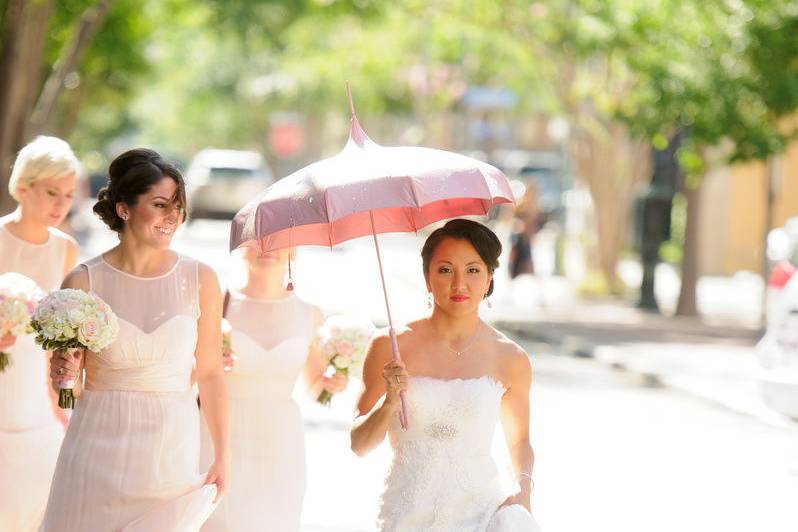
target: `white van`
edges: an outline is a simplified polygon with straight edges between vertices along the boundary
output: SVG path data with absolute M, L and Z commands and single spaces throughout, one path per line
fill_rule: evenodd
M 258 152 L 248 151 L 213 149 L 203 149 L 195 155 L 187 169 L 186 180 L 189 209 L 189 219 L 198 218 L 232 219 L 236 212 L 266 188 L 274 182 L 274 177 L 262 155 Z

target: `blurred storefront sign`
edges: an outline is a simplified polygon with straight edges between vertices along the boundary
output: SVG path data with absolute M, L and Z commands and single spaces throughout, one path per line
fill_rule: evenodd
M 292 157 L 297 155 L 304 149 L 305 143 L 305 133 L 303 121 L 298 116 L 290 115 L 280 115 L 273 118 L 271 122 L 271 126 L 268 138 L 268 143 L 271 151 L 276 155 L 280 157 Z
M 506 110 L 515 107 L 517 101 L 517 97 L 511 89 L 483 87 L 471 87 L 465 93 L 461 101 L 462 105 L 469 110 Z

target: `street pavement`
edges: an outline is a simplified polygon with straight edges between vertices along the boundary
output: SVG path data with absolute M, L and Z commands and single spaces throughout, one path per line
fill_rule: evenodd
M 531 423 L 536 454 L 534 512 L 546 532 L 619 531 L 796 531 L 798 523 L 794 505 L 798 491 L 798 430 L 795 423 L 769 410 L 758 395 L 756 359 L 753 346 L 760 333 L 756 325 L 756 293 L 749 279 L 704 279 L 699 305 L 710 312 L 709 321 L 680 320 L 641 313 L 626 302 L 591 302 L 578 299 L 573 283 L 546 274 L 509 281 L 499 270 L 492 308 L 483 307 L 483 316 L 513 336 L 531 354 L 535 370 Z M 373 532 L 383 477 L 391 456 L 386 444 L 363 460 L 349 452 L 348 433 L 357 389 L 355 383 L 326 410 L 297 391 L 307 424 L 308 488 L 303 515 L 303 531 Z M 326 313 L 357 312 L 368 315 L 379 325 L 385 324 L 385 311 L 372 240 L 360 239 L 336 248 L 299 248 L 294 277 L 298 295 L 319 305 Z M 380 239 L 394 318 L 400 323 L 426 312 L 426 295 L 418 252 L 423 239 L 414 235 L 382 235 Z M 178 232 L 175 248 L 212 264 L 224 281 L 234 283 L 241 273 L 227 252 L 227 224 L 199 220 Z M 113 236 L 95 230 L 85 254 L 97 253 L 114 242 Z
M 674 389 L 652 387 L 629 372 L 616 371 L 595 360 L 564 355 L 545 345 L 518 339 L 532 355 L 534 370 L 531 422 L 533 444 L 536 455 L 533 509 L 544 532 L 602 531 L 617 532 L 795 531 L 794 501 L 798 491 L 798 433 L 758 422 Z M 303 532 L 344 531 L 358 532 L 373 531 L 383 476 L 391 456 L 385 443 L 366 459 L 357 458 L 348 450 L 348 419 L 355 400 L 353 390 L 335 399 L 332 410 L 325 411 L 307 401 L 302 404 L 307 420 L 308 486 L 302 528 Z M 500 464 L 507 459 L 497 452 Z

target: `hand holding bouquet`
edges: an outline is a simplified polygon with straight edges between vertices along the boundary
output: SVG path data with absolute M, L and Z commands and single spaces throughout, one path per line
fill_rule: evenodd
M 43 297 L 44 293 L 32 279 L 13 271 L 0 275 L 0 338 L 8 335 L 16 337 L 32 332 L 31 320 L 37 301 Z M 10 363 L 8 353 L 0 352 L 0 372 L 4 372 Z
M 323 357 L 334 370 L 337 375 L 361 377 L 366 350 L 369 341 L 375 330 L 373 324 L 367 320 L 359 319 L 349 316 L 334 316 L 327 319 L 318 332 L 317 347 Z M 329 405 L 333 394 L 324 389 L 316 400 L 323 405 Z
M 33 316 L 32 327 L 38 333 L 35 341 L 47 350 L 78 349 L 87 349 L 94 352 L 99 352 L 115 340 L 118 333 L 118 322 L 116 316 L 107 304 L 97 296 L 77 289 L 63 289 L 52 292 L 38 303 Z M 60 408 L 74 408 L 74 381 L 60 382 L 59 404 Z

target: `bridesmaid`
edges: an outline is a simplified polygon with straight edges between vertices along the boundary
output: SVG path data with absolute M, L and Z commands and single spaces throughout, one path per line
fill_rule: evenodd
M 57 407 L 56 397 L 48 385 L 48 354 L 35 344 L 32 335 L 17 338 L 9 335 L 0 339 L 0 351 L 10 353 L 11 364 L 0 376 L 0 472 L 0 532 L 28 532 L 38 530 L 43 516 L 51 479 L 67 420 L 66 413 Z M 9 192 L 18 203 L 16 210 L 0 219 L 0 273 L 17 272 L 32 278 L 44 291 L 57 289 L 66 273 L 74 267 L 79 248 L 72 238 L 55 228 L 63 221 L 71 206 L 79 164 L 68 144 L 59 138 L 40 136 L 23 148 L 17 156 L 9 182 Z
M 185 186 L 180 172 L 153 150 L 135 149 L 118 156 L 109 167 L 109 186 L 101 190 L 93 210 L 119 235 L 119 245 L 79 266 L 68 275 L 62 286 L 94 292 L 107 302 L 118 317 L 120 330 L 117 340 L 100 353 L 70 355 L 61 351 L 53 358 L 53 380 L 76 379 L 85 368 L 85 388 L 80 395 L 58 459 L 42 531 L 99 532 L 197 532 L 227 488 L 230 464 L 227 404 L 221 354 L 221 315 L 222 299 L 216 275 L 209 266 L 170 250 L 172 236 L 185 219 Z M 199 475 L 199 418 L 189 380 L 194 364 L 204 413 L 215 450 L 207 475 Z
M 289 250 L 282 250 L 259 255 L 257 249 L 247 248 L 241 251 L 247 274 L 246 284 L 239 291 L 230 291 L 226 314 L 232 328 L 234 358 L 227 357 L 227 388 L 230 395 L 232 464 L 231 475 L 233 487 L 203 528 L 203 532 L 260 532 L 267 530 L 286 532 L 298 532 L 305 488 L 305 457 L 303 425 L 299 409 L 291 396 L 300 372 L 314 397 L 324 389 L 336 394 L 346 387 L 346 378 L 341 376 L 325 377 L 326 362 L 310 347 L 323 318 L 318 308 L 301 300 L 284 287 Z M 213 456 L 213 448 L 208 431 L 203 428 L 202 465 L 209 464 Z

